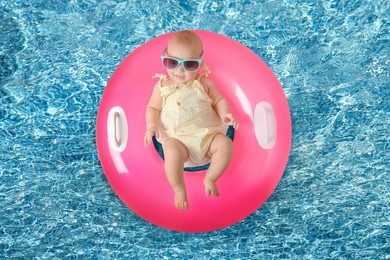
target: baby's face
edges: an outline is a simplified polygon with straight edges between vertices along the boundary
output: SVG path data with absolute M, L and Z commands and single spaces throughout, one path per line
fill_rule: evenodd
M 188 59 L 200 59 L 202 55 L 202 49 L 197 46 L 191 47 L 181 44 L 173 43 L 168 45 L 168 55 L 174 58 L 183 60 Z M 181 84 L 185 84 L 194 80 L 197 75 L 197 71 L 193 72 L 187 71 L 181 65 L 174 70 L 167 70 L 168 76 L 175 82 Z

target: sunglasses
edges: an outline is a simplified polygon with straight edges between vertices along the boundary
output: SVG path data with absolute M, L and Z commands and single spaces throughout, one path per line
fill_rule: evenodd
M 183 60 L 174 58 L 169 56 L 164 56 L 164 54 L 167 50 L 167 48 L 165 48 L 161 56 L 162 63 L 165 68 L 169 70 L 174 70 L 180 66 L 181 64 L 184 69 L 185 70 L 189 72 L 195 72 L 199 70 L 203 60 L 203 51 L 202 53 L 202 57 L 199 59 L 187 59 Z

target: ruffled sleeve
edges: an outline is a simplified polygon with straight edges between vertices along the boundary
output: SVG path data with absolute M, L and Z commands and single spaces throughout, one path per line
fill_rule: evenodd
M 152 78 L 159 78 L 161 82 L 161 80 L 166 80 L 167 79 L 167 75 L 163 74 L 156 73 Z
M 166 86 L 163 87 L 161 82 L 168 79 L 167 75 L 163 74 L 156 73 L 152 78 L 159 78 L 159 87 L 162 99 L 162 106 L 165 106 L 166 102 L 166 98 L 175 91 L 175 87 L 174 85 L 170 85 Z
M 208 77 L 211 72 L 210 68 L 205 64 L 203 66 L 203 70 L 201 76 Z

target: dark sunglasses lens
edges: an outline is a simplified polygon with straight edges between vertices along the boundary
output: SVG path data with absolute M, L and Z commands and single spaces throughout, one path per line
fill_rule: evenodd
M 185 69 L 189 71 L 195 71 L 199 69 L 200 64 L 196 61 L 185 61 L 184 64 Z
M 175 69 L 178 65 L 178 61 L 175 60 L 170 58 L 164 58 L 163 60 L 163 64 L 165 68 L 170 69 Z

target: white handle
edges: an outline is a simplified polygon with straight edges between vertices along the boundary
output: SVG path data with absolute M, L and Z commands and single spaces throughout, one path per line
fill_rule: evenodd
M 107 127 L 108 139 L 109 145 L 112 150 L 116 152 L 122 152 L 126 148 L 128 135 L 128 126 L 125 114 L 123 110 L 119 105 L 110 109 L 107 120 Z
M 262 148 L 267 149 L 272 149 L 276 142 L 277 135 L 276 126 L 276 122 L 274 112 L 272 106 L 267 102 L 260 102 L 255 106 L 254 119 L 254 129 L 257 141 Z
M 114 128 L 115 138 L 116 146 L 119 147 L 121 146 L 121 120 L 120 115 L 118 111 L 115 111 L 114 114 Z

